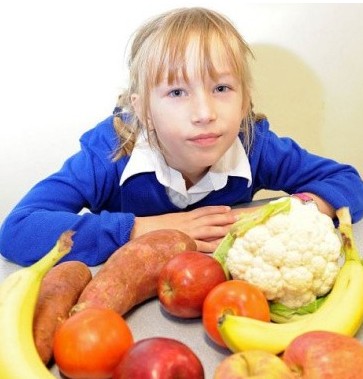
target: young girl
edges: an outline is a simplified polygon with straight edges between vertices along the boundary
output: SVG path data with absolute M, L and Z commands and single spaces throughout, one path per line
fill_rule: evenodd
M 195 239 L 200 251 L 212 252 L 237 218 L 237 212 L 229 206 L 250 201 L 259 189 L 282 190 L 289 194 L 302 193 L 314 199 L 321 211 L 334 218 L 335 209 L 349 205 L 354 223 L 363 216 L 363 182 L 354 168 L 308 153 L 289 138 L 279 138 L 270 130 L 267 119 L 252 112 L 251 76 L 247 61 L 251 52 L 248 46 L 230 22 L 220 14 L 206 9 L 190 8 L 171 11 L 148 22 L 138 30 L 134 38 L 129 59 L 130 81 L 128 90 L 120 96 L 118 106 L 114 113 L 82 136 L 80 151 L 66 161 L 60 170 L 34 186 L 12 211 L 3 224 L 0 233 L 0 250 L 3 256 L 21 265 L 30 265 L 50 249 L 63 231 L 70 229 L 76 231 L 73 249 L 66 259 L 78 259 L 92 266 L 102 263 L 119 247 L 131 239 L 151 230 L 171 227 L 185 232 Z

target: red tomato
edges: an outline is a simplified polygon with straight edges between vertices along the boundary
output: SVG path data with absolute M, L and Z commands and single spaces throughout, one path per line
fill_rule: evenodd
M 236 315 L 249 317 L 265 321 L 270 321 L 270 314 L 268 302 L 261 290 L 255 286 L 245 281 L 239 280 L 229 280 L 219 284 L 210 291 L 204 300 L 202 318 L 204 328 L 208 336 L 216 343 L 221 346 L 227 347 L 221 337 L 217 327 L 218 319 L 227 313 Z
M 117 313 L 110 309 L 89 308 L 73 315 L 64 322 L 56 331 L 54 338 L 54 344 L 53 348 L 55 361 L 60 371 L 68 377 L 72 379 L 103 379 L 110 378 L 114 369 L 120 361 L 124 353 L 133 343 L 133 336 L 125 320 Z

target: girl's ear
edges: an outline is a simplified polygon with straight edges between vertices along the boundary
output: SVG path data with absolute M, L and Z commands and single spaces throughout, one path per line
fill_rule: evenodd
M 149 130 L 153 130 L 152 122 L 150 117 L 147 117 L 146 123 L 142 112 L 141 99 L 139 94 L 133 93 L 131 96 L 131 103 L 135 113 L 138 119 L 142 125 L 146 126 Z
M 135 113 L 139 120 L 142 120 L 141 113 L 141 104 L 140 97 L 138 94 L 134 93 L 132 94 L 131 95 L 131 103 Z

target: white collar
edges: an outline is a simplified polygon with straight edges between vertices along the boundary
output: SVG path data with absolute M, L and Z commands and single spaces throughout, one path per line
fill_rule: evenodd
M 202 192 L 209 192 L 223 188 L 227 182 L 228 176 L 233 176 L 242 177 L 248 180 L 248 187 L 252 182 L 251 168 L 244 148 L 239 138 L 237 138 L 232 145 L 222 157 L 213 165 L 205 176 L 197 183 L 187 190 L 186 189 L 184 180 L 179 172 L 168 166 L 161 152 L 155 147 L 151 147 L 144 134 L 140 132 L 130 158 L 121 176 L 120 185 L 127 179 L 134 175 L 144 172 L 155 172 L 157 178 L 160 183 L 166 187 L 186 197 L 191 194 L 196 194 Z

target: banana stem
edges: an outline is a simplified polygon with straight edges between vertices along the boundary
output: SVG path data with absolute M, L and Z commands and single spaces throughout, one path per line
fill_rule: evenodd
M 48 271 L 61 259 L 67 254 L 69 253 L 73 245 L 72 235 L 76 232 L 69 230 L 64 232 L 63 232 L 52 249 L 44 256 L 31 266 L 32 270 L 40 274 L 44 274 Z
M 348 207 L 343 207 L 335 211 L 339 221 L 338 229 L 341 235 L 342 239 L 342 248 L 344 252 L 346 262 L 347 261 L 362 261 L 357 247 L 354 239 L 351 218 L 350 212 Z

